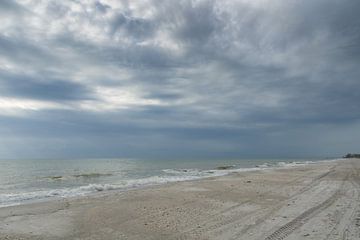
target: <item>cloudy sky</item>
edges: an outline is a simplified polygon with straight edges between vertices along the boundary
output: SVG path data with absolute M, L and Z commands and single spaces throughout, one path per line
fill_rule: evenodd
M 185 158 L 298 157 L 340 156 L 344 153 L 360 151 L 360 0 L 354 0 L 95 0 L 0 0 L 0 158 L 62 158 L 117 157 L 176 159 Z

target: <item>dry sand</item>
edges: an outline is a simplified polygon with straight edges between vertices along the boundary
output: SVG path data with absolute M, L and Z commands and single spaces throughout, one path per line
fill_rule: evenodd
M 197 181 L 182 182 L 124 192 L 114 192 L 109 194 L 31 204 L 0 209 L 0 239 L 150 239 L 242 239 L 246 240 L 259 239 L 360 239 L 360 202 L 359 198 L 360 170 L 360 160 L 351 159 L 332 162 L 322 163 L 285 169 L 269 170 L 232 174 L 224 177 L 210 178 Z

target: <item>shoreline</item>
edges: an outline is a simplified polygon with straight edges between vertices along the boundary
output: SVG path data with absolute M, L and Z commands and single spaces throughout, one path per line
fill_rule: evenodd
M 339 235 L 346 234 L 347 239 L 357 239 L 360 225 L 359 186 L 360 161 L 355 159 L 341 159 L 337 160 L 325 160 L 320 162 L 285 168 L 277 168 L 233 173 L 223 176 L 169 183 L 124 191 L 109 191 L 73 198 L 52 200 L 0 208 L 0 239 L 167 239 L 266 239 L 277 239 L 282 234 L 290 239 L 338 239 Z M 315 227 L 314 222 L 320 222 Z
M 309 160 L 297 161 L 280 161 L 272 163 L 268 163 L 266 162 L 259 165 L 255 165 L 251 167 L 239 167 L 235 165 L 221 165 L 214 169 L 179 169 L 181 170 L 185 170 L 184 173 L 195 170 L 204 173 L 211 173 L 211 175 L 203 176 L 189 176 L 185 175 L 181 176 L 176 176 L 184 179 L 168 179 L 164 178 L 162 181 L 137 184 L 133 186 L 123 186 L 119 184 L 105 183 L 107 184 L 95 183 L 90 183 L 87 185 L 79 186 L 71 188 L 61 188 L 57 189 L 41 190 L 33 192 L 28 192 L 18 193 L 20 200 L 16 200 L 0 206 L 0 209 L 8 207 L 26 205 L 28 204 L 39 203 L 64 199 L 74 199 L 84 197 L 107 194 L 111 194 L 115 192 L 123 192 L 163 185 L 166 184 L 190 181 L 195 181 L 209 178 L 226 176 L 230 174 L 246 172 L 261 171 L 292 168 L 293 167 L 337 161 L 345 160 L 344 158 L 340 159 Z M 175 171 L 180 171 L 176 169 L 163 169 L 162 171 L 170 170 Z M 133 181 L 140 181 L 145 179 L 133 179 Z M 25 196 L 25 200 L 21 200 L 21 196 Z M 148 178 L 159 177 L 160 176 L 152 176 Z

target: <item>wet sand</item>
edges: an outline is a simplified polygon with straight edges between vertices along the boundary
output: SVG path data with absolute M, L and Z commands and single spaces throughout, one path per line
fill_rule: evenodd
M 360 239 L 360 158 L 294 167 L 286 169 L 266 170 L 231 174 L 227 176 L 175 183 L 124 192 L 115 192 L 72 199 L 57 200 L 12 207 L 0 208 L 0 239 L 155 239 L 242 239 L 246 240 L 259 239 Z

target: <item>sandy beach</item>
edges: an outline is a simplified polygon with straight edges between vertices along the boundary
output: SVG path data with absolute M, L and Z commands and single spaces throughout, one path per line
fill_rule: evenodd
M 57 200 L 4 208 L 0 208 L 0 239 L 141 239 L 264 239 L 268 240 L 279 239 L 360 239 L 360 160 L 350 159 L 287 168 L 236 173 L 225 176 L 192 181 L 174 183 L 123 192 L 114 192 L 78 198 Z

